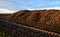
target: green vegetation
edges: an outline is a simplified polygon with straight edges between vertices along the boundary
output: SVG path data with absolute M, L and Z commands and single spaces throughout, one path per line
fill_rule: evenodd
M 6 33 L 2 31 L 0 33 L 0 37 L 12 37 L 10 35 L 6 35 Z

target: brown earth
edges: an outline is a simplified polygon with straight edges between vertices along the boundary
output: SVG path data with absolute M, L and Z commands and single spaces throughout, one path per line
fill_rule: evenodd
M 52 9 L 53 10 L 31 10 L 33 11 L 26 10 L 22 10 L 15 13 L 7 17 L 6 20 L 12 21 L 15 22 L 21 22 L 27 25 L 28 23 L 29 26 L 33 26 L 39 28 L 46 29 L 54 31 L 58 31 L 60 34 L 60 10 L 56 10 Z

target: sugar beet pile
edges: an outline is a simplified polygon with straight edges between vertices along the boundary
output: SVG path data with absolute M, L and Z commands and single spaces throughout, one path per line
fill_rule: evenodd
M 7 17 L 6 19 L 10 21 L 17 22 L 22 22 L 27 25 L 28 23 L 28 26 L 33 26 L 37 28 L 41 28 L 44 29 L 53 31 L 58 32 L 60 33 L 60 10 L 31 10 L 33 11 L 26 10 L 22 10 L 20 11 L 19 11 Z M 42 27 L 43 27 L 44 28 L 42 28 Z

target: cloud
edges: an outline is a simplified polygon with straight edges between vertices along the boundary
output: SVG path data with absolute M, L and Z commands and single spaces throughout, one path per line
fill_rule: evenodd
M 28 9 L 32 10 L 31 9 L 35 10 L 33 9 L 41 9 L 49 7 L 51 8 L 52 6 L 52 8 L 55 7 L 60 7 L 60 0 L 0 0 L 0 8 L 12 10 L 16 11 L 21 10 Z
M 60 7 L 51 7 L 47 8 L 43 8 L 33 9 L 26 9 L 29 10 L 46 10 L 44 9 L 49 10 L 51 9 L 60 10 Z
M 41 8 L 43 11 L 43 9 L 50 10 L 51 9 L 60 10 L 60 7 L 51 7 L 47 8 Z
M 6 9 L 0 9 L 0 14 L 11 14 L 16 12 L 17 11 L 13 11 Z
M 15 2 L 7 0 L 5 1 L 1 0 L 3 1 L 0 1 L 0 8 L 2 8 L 12 10 L 18 10 L 19 7 Z

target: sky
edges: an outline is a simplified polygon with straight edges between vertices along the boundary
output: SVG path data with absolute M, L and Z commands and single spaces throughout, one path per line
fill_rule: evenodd
M 52 8 L 56 9 L 60 9 L 60 0 L 0 0 L 0 12 L 2 13 L 6 12 L 5 13 L 9 12 L 8 13 L 10 12 L 13 13 L 20 10 L 35 10 L 38 9 L 36 10 L 41 9 L 47 9 L 45 8 L 49 9 Z

